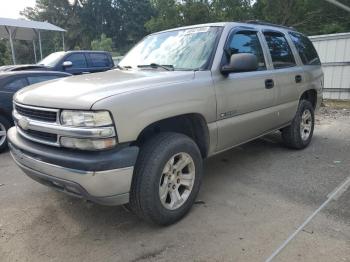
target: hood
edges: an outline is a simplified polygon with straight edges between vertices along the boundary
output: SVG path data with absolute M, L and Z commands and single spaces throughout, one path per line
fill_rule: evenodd
M 88 110 L 97 101 L 112 96 L 135 91 L 139 89 L 143 89 L 162 85 L 166 86 L 173 83 L 188 81 L 194 78 L 194 71 L 173 71 L 145 70 L 125 71 L 116 69 L 105 72 L 75 76 L 39 83 L 25 88 L 16 93 L 14 100 L 19 103 L 27 105 L 55 108 L 70 109 L 83 109 Z
M 26 70 L 41 69 L 45 69 L 46 67 L 42 65 L 32 64 L 23 64 L 21 65 L 12 65 L 0 66 L 0 71 L 4 72 L 9 71 L 17 71 Z

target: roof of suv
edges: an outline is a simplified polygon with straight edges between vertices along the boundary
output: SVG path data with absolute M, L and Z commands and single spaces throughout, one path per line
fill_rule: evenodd
M 166 30 L 160 32 L 167 32 L 184 29 L 188 29 L 200 27 L 216 27 L 235 26 L 240 26 L 263 29 L 275 29 L 283 31 L 285 30 L 292 31 L 296 31 L 294 28 L 280 25 L 276 25 L 271 23 L 255 20 L 250 20 L 252 21 L 242 22 L 221 22 L 209 23 L 193 25 L 180 27 Z M 161 33 L 159 32 L 158 32 L 154 34 Z

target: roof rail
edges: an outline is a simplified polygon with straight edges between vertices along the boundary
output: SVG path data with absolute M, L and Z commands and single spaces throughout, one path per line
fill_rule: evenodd
M 295 30 L 295 28 L 281 25 L 275 24 L 272 23 L 259 20 L 249 20 L 244 22 L 250 24 L 263 25 L 277 27 L 283 28 L 291 30 Z

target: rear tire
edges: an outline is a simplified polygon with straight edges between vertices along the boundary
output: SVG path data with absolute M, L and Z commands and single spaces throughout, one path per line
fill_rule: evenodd
M 7 138 L 7 132 L 8 130 L 11 126 L 10 122 L 5 117 L 1 116 L 0 117 L 0 153 L 5 151 L 8 149 Z
M 297 149 L 303 149 L 307 147 L 310 143 L 313 135 L 315 119 L 314 116 L 314 109 L 312 105 L 309 101 L 305 100 L 301 100 L 299 104 L 297 112 L 290 126 L 286 127 L 287 128 L 282 129 L 282 138 L 286 146 L 290 148 Z
M 193 205 L 200 188 L 202 177 L 202 158 L 199 150 L 195 142 L 185 135 L 174 133 L 162 133 L 157 135 L 145 143 L 141 148 L 134 172 L 130 196 L 130 207 L 134 213 L 144 220 L 160 225 L 169 225 L 175 223 L 187 214 Z

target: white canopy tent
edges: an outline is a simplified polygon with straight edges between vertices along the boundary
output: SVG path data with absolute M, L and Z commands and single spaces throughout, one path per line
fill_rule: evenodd
M 21 40 L 32 41 L 34 50 L 35 60 L 36 58 L 36 51 L 35 40 L 38 39 L 39 43 L 40 56 L 42 60 L 42 53 L 41 36 L 40 31 L 54 31 L 62 33 L 62 44 L 63 50 L 65 50 L 64 35 L 65 30 L 61 28 L 47 22 L 43 22 L 23 20 L 17 19 L 4 18 L 0 18 L 0 38 L 4 38 L 9 39 L 11 48 L 13 64 L 16 64 L 16 59 L 14 47 L 13 42 L 16 39 Z

